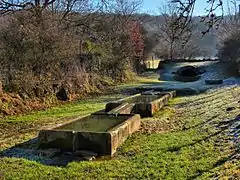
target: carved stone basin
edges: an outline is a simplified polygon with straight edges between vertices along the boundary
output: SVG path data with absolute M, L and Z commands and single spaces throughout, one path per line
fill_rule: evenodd
M 83 150 L 95 152 L 99 155 L 113 155 L 120 144 L 125 141 L 127 137 L 140 128 L 140 115 L 120 115 L 116 116 L 106 115 L 91 115 L 83 118 L 78 118 L 68 123 L 57 126 L 55 128 L 42 130 L 39 132 L 38 141 L 40 148 L 57 148 L 63 150 L 69 151 L 73 151 Z

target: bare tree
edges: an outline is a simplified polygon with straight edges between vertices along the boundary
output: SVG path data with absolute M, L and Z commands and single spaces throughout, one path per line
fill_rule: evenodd
M 206 11 L 205 15 L 202 16 L 202 22 L 205 22 L 206 26 L 207 24 L 207 29 L 201 33 L 204 35 L 210 31 L 210 29 L 214 28 L 218 28 L 219 24 L 223 18 L 223 0 L 207 0 L 208 5 L 205 9 Z M 177 7 L 179 11 L 179 17 L 192 17 L 192 14 L 194 10 L 196 3 L 197 0 L 172 0 L 171 2 L 175 4 Z M 215 11 L 220 8 L 222 10 L 222 14 L 221 16 L 217 16 L 215 15 Z
M 219 34 L 218 39 L 220 45 L 229 35 L 238 31 L 239 31 L 240 25 L 240 14 L 239 9 L 237 4 L 237 0 L 230 0 L 232 1 L 227 1 L 227 13 L 225 17 L 222 22 L 221 21 L 220 27 L 218 31 Z
M 158 25 L 159 32 L 159 36 L 161 43 L 168 47 L 169 56 L 170 60 L 174 58 L 174 52 L 176 48 L 176 45 L 181 46 L 183 49 L 185 45 L 186 45 L 190 38 L 192 34 L 193 26 L 192 18 L 191 15 L 187 16 L 182 16 L 181 11 L 179 11 L 179 9 L 175 4 L 167 3 L 160 9 L 161 13 L 160 19 L 161 17 L 162 19 Z

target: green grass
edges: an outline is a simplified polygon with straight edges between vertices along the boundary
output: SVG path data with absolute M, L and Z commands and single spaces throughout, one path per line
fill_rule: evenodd
M 71 103 L 68 103 L 42 111 L 34 112 L 30 114 L 26 115 L 14 116 L 10 116 L 0 120 L 0 123 L 13 122 L 11 123 L 28 122 L 37 121 L 48 120 L 52 120 L 61 118 L 65 118 L 79 116 L 83 116 L 99 110 L 104 109 L 106 103 L 115 99 L 118 99 L 125 96 L 121 95 L 111 95 L 107 96 L 96 97 L 92 99 L 83 100 Z
M 134 135 L 126 141 L 119 151 L 119 155 L 112 160 L 92 162 L 75 162 L 69 163 L 67 167 L 63 168 L 46 166 L 39 163 L 23 159 L 9 158 L 4 158 L 0 160 L 0 168 L 5 178 L 18 178 L 20 177 L 24 179 L 55 179 L 53 178 L 66 179 L 76 178 L 83 179 L 108 179 L 112 178 L 145 179 L 185 179 L 187 178 L 196 177 L 204 172 L 214 168 L 215 164 L 220 160 L 220 151 L 211 141 L 196 143 L 203 138 L 205 134 L 200 133 L 194 130 L 188 130 L 190 131 L 172 133 L 147 135 L 140 133 Z
M 69 104 L 63 105 L 56 107 L 43 111 L 35 112 L 28 115 L 22 116 L 14 116 L 8 117 L 3 121 L 7 122 L 19 122 L 34 121 L 49 120 L 61 118 L 65 118 L 69 117 L 76 116 L 86 115 L 97 110 L 103 109 L 104 107 L 104 103 L 86 102 L 87 103 L 81 102 L 74 104 Z
M 117 89 L 121 89 L 132 88 L 144 85 L 155 85 L 160 84 L 160 83 L 159 79 L 158 81 L 159 75 L 157 72 L 155 72 L 149 71 L 151 72 L 146 72 L 140 76 L 137 77 L 136 80 L 130 83 L 123 83 L 117 86 Z

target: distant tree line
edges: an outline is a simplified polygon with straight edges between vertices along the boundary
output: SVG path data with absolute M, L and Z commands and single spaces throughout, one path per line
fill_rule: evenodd
M 195 17 L 193 15 L 193 9 L 188 13 L 183 13 L 181 7 L 176 2 L 172 3 L 167 1 L 163 3 L 159 9 L 159 15 L 155 16 L 143 17 L 148 24 L 148 19 L 154 27 L 148 35 L 149 42 L 147 42 L 149 47 L 151 47 L 154 54 L 161 58 L 174 60 L 175 59 L 189 59 L 197 57 L 211 57 L 212 51 L 200 45 L 203 37 L 201 30 L 202 27 L 206 28 L 205 24 L 201 20 L 201 18 Z

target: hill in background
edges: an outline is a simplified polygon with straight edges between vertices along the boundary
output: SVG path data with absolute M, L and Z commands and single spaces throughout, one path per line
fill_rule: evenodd
M 212 30 L 203 37 L 202 36 L 202 31 L 206 30 L 206 26 L 201 22 L 199 21 L 201 20 L 200 17 L 193 17 L 193 21 L 195 22 L 196 26 L 192 36 L 192 40 L 194 43 L 195 44 L 200 46 L 201 51 L 207 52 L 205 54 L 206 57 L 212 57 L 216 56 L 217 52 L 217 47 L 216 49 L 217 43 L 217 41 L 216 30 Z M 144 28 L 147 32 L 147 36 L 149 37 L 153 37 L 155 35 L 159 34 L 159 28 L 158 30 L 159 24 L 160 24 L 164 22 L 164 20 L 163 16 L 154 16 L 146 14 L 140 14 L 139 17 L 142 23 Z M 159 44 L 156 45 L 156 46 L 157 47 Z

